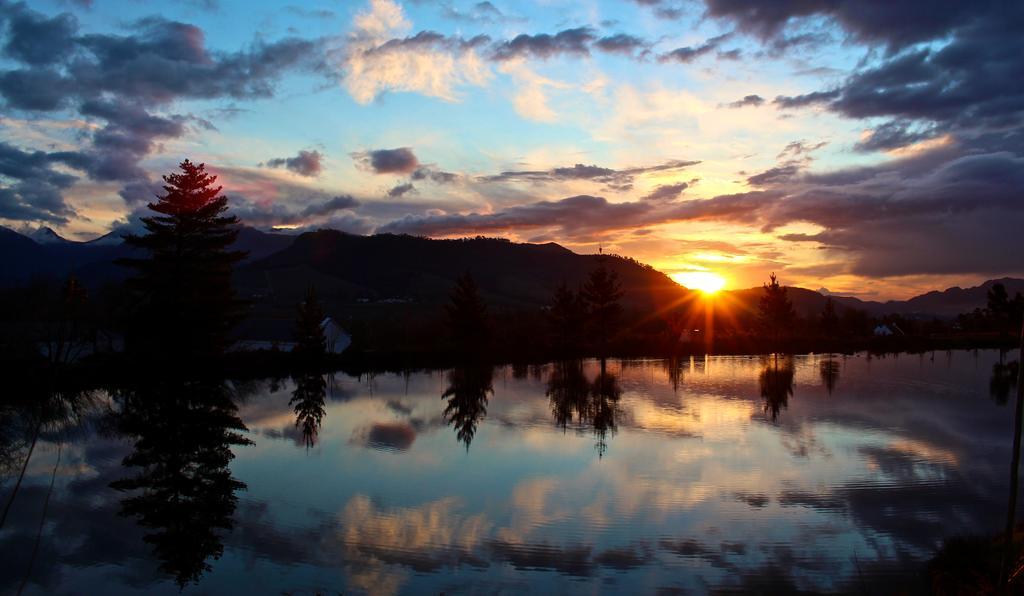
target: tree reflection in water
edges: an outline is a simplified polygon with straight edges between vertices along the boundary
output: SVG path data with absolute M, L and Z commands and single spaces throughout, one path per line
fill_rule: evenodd
M 791 356 L 780 357 L 776 355 L 765 361 L 759 376 L 759 385 L 761 396 L 765 401 L 764 406 L 765 413 L 770 415 L 772 422 L 776 422 L 780 411 L 787 407 L 789 398 L 793 395 L 794 363 Z
M 246 430 L 222 380 L 181 382 L 156 381 L 115 392 L 115 398 L 122 407 L 117 422 L 121 431 L 135 440 L 134 451 L 123 460 L 124 468 L 135 469 L 135 474 L 113 482 L 111 487 L 129 494 L 121 501 L 121 515 L 135 518 L 140 525 L 150 531 L 144 538 L 161 562 L 160 569 L 173 576 L 180 587 L 198 582 L 203 573 L 210 570 L 209 559 L 218 559 L 223 552 L 222 535 L 233 528 L 232 518 L 237 502 L 236 491 L 246 489 L 245 484 L 232 477 L 229 465 L 234 456 L 232 446 L 251 444 L 242 434 Z
M 827 358 L 820 363 L 820 375 L 823 383 L 826 388 L 829 395 L 831 396 L 838 382 L 840 367 L 838 362 L 832 358 L 830 353 Z
M 324 376 L 318 373 L 304 373 L 294 378 L 295 387 L 288 405 L 293 405 L 296 418 L 295 426 L 301 429 L 304 442 L 307 449 L 313 447 L 316 443 L 319 431 L 322 425 L 322 421 L 326 413 L 325 405 L 326 387 L 326 380 Z
M 599 373 L 592 383 L 585 376 L 582 360 L 568 360 L 555 363 L 548 380 L 547 394 L 555 423 L 565 429 L 575 419 L 580 428 L 591 427 L 597 440 L 595 447 L 602 458 L 608 447 L 607 436 L 615 433 L 621 390 L 616 376 L 607 371 L 606 362 L 602 359 Z
M 464 443 L 467 453 L 480 421 L 486 414 L 489 395 L 493 394 L 493 366 L 481 365 L 465 365 L 452 369 L 448 374 L 449 385 L 441 398 L 449 400 L 443 414 L 443 419 L 455 429 L 458 441 Z

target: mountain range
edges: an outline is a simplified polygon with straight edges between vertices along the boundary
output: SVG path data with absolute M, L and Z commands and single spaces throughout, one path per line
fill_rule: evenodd
M 629 258 L 606 255 L 579 255 L 555 243 L 529 244 L 490 238 L 439 240 L 392 234 L 361 236 L 333 230 L 320 230 L 295 236 L 243 227 L 234 248 L 249 253 L 236 272 L 236 284 L 242 293 L 255 299 L 292 305 L 312 283 L 324 298 L 335 303 L 415 302 L 425 304 L 445 303 L 455 279 L 465 271 L 472 274 L 488 302 L 507 309 L 538 307 L 549 303 L 553 290 L 563 282 L 574 288 L 582 284 L 589 272 L 601 262 L 617 273 L 623 285 L 625 306 L 650 312 L 686 299 L 690 292 L 657 270 Z M 25 234 L 0 226 L 0 288 L 20 285 L 35 279 L 62 279 L 73 273 L 89 286 L 122 279 L 125 273 L 114 261 L 133 253 L 116 231 L 88 242 L 69 241 L 47 227 Z M 840 310 L 855 308 L 876 316 L 887 314 L 948 317 L 985 306 L 988 288 L 1002 282 L 1010 293 L 1024 292 L 1024 279 L 1004 278 L 984 282 L 980 286 L 932 291 L 907 300 L 879 302 L 791 287 L 788 292 L 797 312 L 803 316 L 820 312 L 829 296 Z M 725 291 L 725 296 L 747 308 L 754 308 L 762 290 L 757 288 Z

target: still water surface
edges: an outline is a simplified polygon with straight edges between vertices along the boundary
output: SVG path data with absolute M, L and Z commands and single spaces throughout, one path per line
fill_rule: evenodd
M 227 383 L 208 396 L 166 406 L 167 396 L 101 391 L 46 420 L 0 535 L 0 592 L 110 594 L 230 593 L 710 593 L 754 590 L 875 593 L 908 582 L 919 586 L 920 568 L 947 535 L 998 532 L 1005 516 L 1013 409 L 1001 402 L 992 374 L 1000 355 L 983 351 L 876 357 L 716 357 L 669 361 L 567 363 L 353 377 L 345 375 Z M 6 506 L 27 455 L 37 417 L 5 409 L 1 495 Z M 187 387 L 197 396 L 209 388 Z

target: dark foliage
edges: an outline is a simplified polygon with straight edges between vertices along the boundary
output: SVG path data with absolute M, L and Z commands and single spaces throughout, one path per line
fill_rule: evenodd
M 489 330 L 487 318 L 487 309 L 481 297 L 476 283 L 471 275 L 467 272 L 458 279 L 450 297 L 450 302 L 446 307 L 449 330 L 457 348 L 465 354 L 469 354 L 486 347 L 489 340 Z
M 307 449 L 315 446 L 323 419 L 326 414 L 325 404 L 326 388 L 326 381 L 324 375 L 317 373 L 306 373 L 294 378 L 295 386 L 289 404 L 293 406 L 296 417 L 295 426 L 301 429 L 304 443 Z
M 246 430 L 222 381 L 185 381 L 164 379 L 122 391 L 118 395 L 122 410 L 117 422 L 122 433 L 135 438 L 134 451 L 122 461 L 126 468 L 135 470 L 135 474 L 111 483 L 112 488 L 129 493 L 122 501 L 121 515 L 133 517 L 149 531 L 144 538 L 161 562 L 161 569 L 174 577 L 180 587 L 197 582 L 202 574 L 210 569 L 207 559 L 220 557 L 223 551 L 222 534 L 233 529 L 232 518 L 237 502 L 236 492 L 246 487 L 232 476 L 229 465 L 234 456 L 231 447 L 251 443 L 241 433 Z
M 486 414 L 489 397 L 493 392 L 493 366 L 461 366 L 450 371 L 448 375 L 449 385 L 441 397 L 448 401 L 443 413 L 443 419 L 455 429 L 457 440 L 464 443 L 467 452 L 476 433 L 477 426 Z
M 239 233 L 238 218 L 226 215 L 228 199 L 220 194 L 222 187 L 213 187 L 217 177 L 207 173 L 204 164 L 196 165 L 185 159 L 180 165 L 180 172 L 164 176 L 164 194 L 148 205 L 157 215 L 141 218 L 147 234 L 125 236 L 125 243 L 144 252 L 142 257 L 121 259 L 120 263 L 135 271 L 128 284 L 134 293 L 136 304 L 127 338 L 130 348 L 143 354 L 179 358 L 190 355 L 198 359 L 220 356 L 226 347 L 228 332 L 241 316 L 242 303 L 236 299 L 231 278 L 234 265 L 244 258 L 244 253 L 229 250 Z
M 589 331 L 590 335 L 601 354 L 605 351 L 610 340 L 617 331 L 617 325 L 622 314 L 622 307 L 618 302 L 623 296 L 622 288 L 616 273 L 608 269 L 603 260 L 600 265 L 591 272 L 590 276 L 583 286 L 581 292 L 582 297 L 587 306 Z
M 303 300 L 298 305 L 295 326 L 295 344 L 294 352 L 303 362 L 311 364 L 319 362 L 326 352 L 327 343 L 322 324 L 324 320 L 323 310 L 317 298 L 314 287 L 310 285 Z

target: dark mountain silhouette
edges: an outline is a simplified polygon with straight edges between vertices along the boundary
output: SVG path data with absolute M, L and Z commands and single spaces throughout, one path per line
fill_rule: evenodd
M 833 295 L 826 296 L 818 292 L 796 287 L 788 287 L 788 296 L 793 303 L 795 311 L 801 316 L 816 315 L 821 312 L 828 297 L 831 297 L 838 313 L 851 308 L 865 311 L 874 316 L 897 314 L 914 317 L 930 317 L 934 316 L 948 318 L 986 306 L 988 290 L 997 283 L 1003 283 L 1011 297 L 1017 292 L 1024 294 L 1024 279 L 1006 278 L 988 280 L 977 286 L 966 288 L 954 287 L 939 291 L 933 291 L 902 301 L 866 301 L 853 297 Z M 757 302 L 764 291 L 760 286 L 748 289 L 727 291 L 734 301 L 748 308 L 756 309 Z
M 564 281 L 571 287 L 578 287 L 603 258 L 607 268 L 617 274 L 625 292 L 622 301 L 625 306 L 646 309 L 671 303 L 685 297 L 687 291 L 661 272 L 631 259 L 613 256 L 580 255 L 556 244 L 522 244 L 491 238 L 436 240 L 404 235 L 359 236 L 332 230 L 323 230 L 300 235 L 291 246 L 275 254 L 242 267 L 239 273 L 240 283 L 257 294 L 264 291 L 299 296 L 311 282 L 337 298 L 368 301 L 403 300 L 426 304 L 445 303 L 457 278 L 467 272 L 471 274 L 487 303 L 507 307 L 537 307 L 549 304 L 557 286 Z
M 65 239 L 49 228 L 40 228 L 28 236 L 0 225 L 0 287 L 7 287 L 26 283 L 36 280 L 62 280 L 73 273 L 88 285 L 96 285 L 106 281 L 123 279 L 126 271 L 113 263 L 117 259 L 133 256 L 133 249 L 123 243 L 122 235 L 127 231 L 116 230 L 92 240 L 81 242 Z M 247 261 L 257 260 L 284 249 L 294 241 L 295 236 L 265 232 L 247 227 L 243 227 L 233 248 L 248 252 Z
M 686 297 L 687 291 L 653 268 L 628 258 L 577 254 L 557 244 L 521 244 L 499 239 L 436 240 L 402 235 L 358 236 L 330 229 L 295 236 L 243 227 L 233 248 L 250 253 L 235 275 L 242 292 L 253 297 L 271 295 L 293 306 L 311 284 L 332 301 L 409 301 L 433 305 L 445 302 L 458 276 L 468 271 L 478 283 L 485 301 L 500 307 L 535 307 L 549 304 L 558 285 L 564 281 L 571 290 L 577 288 L 602 259 L 618 275 L 624 291 L 623 306 L 636 309 L 660 308 Z M 122 243 L 120 230 L 87 242 L 70 241 L 43 227 L 34 234 L 49 239 L 43 243 L 8 228 L 0 227 L 0 288 L 23 284 L 35 279 L 59 280 L 74 272 L 87 286 L 123 278 L 125 273 L 113 260 L 131 255 L 131 249 Z M 996 283 L 1003 283 L 1011 295 L 1024 291 L 1024 279 L 1002 278 L 968 288 L 957 287 L 927 293 L 904 301 L 866 301 L 852 297 L 831 295 L 839 315 L 851 307 L 876 316 L 887 314 L 950 317 L 985 306 L 987 290 Z M 799 317 L 821 313 L 827 298 L 823 293 L 790 286 L 787 293 Z M 759 287 L 725 292 L 739 308 L 755 314 L 763 289 Z

